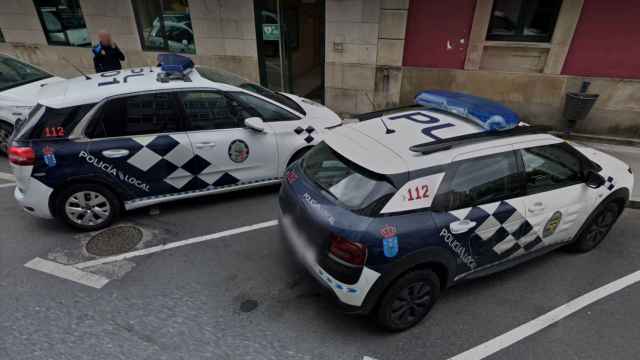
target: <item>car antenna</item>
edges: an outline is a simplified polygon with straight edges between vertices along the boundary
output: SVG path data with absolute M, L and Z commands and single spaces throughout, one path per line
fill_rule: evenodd
M 394 129 L 389 128 L 384 120 L 381 115 L 380 119 L 386 131 L 384 132 L 387 134 L 392 134 L 396 132 Z M 373 109 L 375 110 L 375 105 L 374 103 L 367 92 L 365 92 L 365 94 L 368 100 L 371 104 Z
M 75 65 L 74 64 L 64 57 L 62 57 L 62 59 L 72 66 L 75 70 L 85 77 L 85 80 L 91 80 L 92 78 L 90 77 L 85 73 L 81 70 Z

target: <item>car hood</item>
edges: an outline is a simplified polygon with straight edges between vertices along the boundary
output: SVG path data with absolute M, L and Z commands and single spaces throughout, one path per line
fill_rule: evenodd
M 65 80 L 62 78 L 54 76 L 49 78 L 48 78 L 13 88 L 0 92 L 0 106 L 9 106 L 13 105 L 18 106 L 32 106 L 36 104 L 39 91 L 42 87 L 52 83 Z
M 327 107 L 314 101 L 291 94 L 285 93 L 285 95 L 293 100 L 303 108 L 306 113 L 306 118 L 324 128 L 336 126 L 342 123 L 342 119 L 337 114 Z

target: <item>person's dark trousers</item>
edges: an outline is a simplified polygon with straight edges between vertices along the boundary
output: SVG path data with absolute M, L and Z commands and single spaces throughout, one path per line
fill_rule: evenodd
M 93 60 L 96 73 L 107 72 L 107 71 L 120 70 L 122 67 L 120 62 L 125 60 L 125 57 L 121 50 L 117 46 L 115 47 L 108 45 L 103 45 L 99 43 L 91 49 L 94 56 Z

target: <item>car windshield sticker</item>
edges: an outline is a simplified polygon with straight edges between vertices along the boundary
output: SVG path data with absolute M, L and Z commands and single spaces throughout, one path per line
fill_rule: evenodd
M 433 199 L 443 178 L 444 173 L 440 173 L 431 175 L 413 180 L 408 182 L 400 189 L 394 195 L 384 207 L 380 213 L 388 213 L 413 210 L 430 207 L 433 201 Z
M 228 151 L 229 158 L 236 163 L 241 163 L 247 160 L 250 153 L 249 148 L 246 142 L 242 140 L 235 140 L 230 143 Z
M 443 139 L 433 133 L 434 131 L 456 126 L 451 123 L 441 123 L 441 120 L 424 112 L 412 112 L 394 116 L 388 117 L 389 120 L 394 120 L 405 119 L 421 124 L 437 124 L 437 125 L 426 127 L 421 130 L 424 135 L 430 138 L 435 141 Z
M 543 235 L 542 233 L 543 238 L 545 238 L 552 235 L 556 230 L 560 223 L 562 218 L 562 214 L 560 211 L 556 211 L 550 218 L 545 225 L 543 229 Z
M 605 184 L 606 190 L 607 188 L 610 192 L 611 191 L 615 188 L 615 182 L 613 177 L 609 176 L 606 179 Z
M 384 255 L 387 257 L 395 257 L 398 253 L 399 249 L 397 233 L 397 228 L 391 225 L 387 225 L 381 229 L 380 233 L 383 238 L 383 245 Z
M 49 167 L 55 167 L 57 163 L 54 152 L 55 152 L 54 148 L 53 148 L 49 146 L 45 146 L 43 150 L 43 156 L 45 164 Z

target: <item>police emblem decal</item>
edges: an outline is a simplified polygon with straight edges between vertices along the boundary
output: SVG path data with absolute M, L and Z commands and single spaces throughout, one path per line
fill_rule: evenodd
M 43 156 L 45 164 L 49 167 L 55 167 L 57 163 L 57 161 L 55 157 L 55 151 L 52 147 L 48 146 L 47 146 L 43 148 Z
M 545 238 L 552 235 L 556 230 L 560 223 L 562 218 L 562 214 L 560 211 L 556 211 L 549 219 L 545 225 L 543 229 L 543 232 L 542 237 Z
M 397 227 L 390 225 L 386 225 L 379 231 L 383 238 L 383 249 L 385 257 L 394 257 L 398 254 L 399 248 L 397 233 Z
M 236 163 L 241 163 L 247 160 L 249 156 L 250 151 L 248 146 L 246 142 L 242 140 L 235 140 L 230 143 L 228 151 L 229 158 Z

